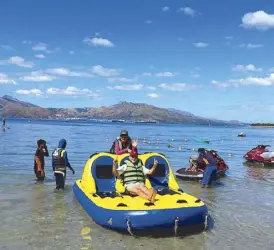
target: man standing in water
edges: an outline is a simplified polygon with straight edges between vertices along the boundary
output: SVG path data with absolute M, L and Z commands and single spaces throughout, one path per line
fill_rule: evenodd
M 211 153 L 203 148 L 199 148 L 198 151 L 199 155 L 198 159 L 198 163 L 202 164 L 206 164 L 206 166 L 203 175 L 202 183 L 202 187 L 204 187 L 209 188 L 211 184 L 213 178 L 216 177 L 217 171 L 217 162 Z
M 34 171 L 37 178 L 37 181 L 43 181 L 45 177 L 44 166 L 45 168 L 45 163 L 44 159 L 45 155 L 47 158 L 49 155 L 46 143 L 46 141 L 42 139 L 41 139 L 37 141 L 37 149 L 35 153 L 34 160 Z
M 68 167 L 72 172 L 74 176 L 75 172 L 73 168 L 71 166 L 68 160 L 67 153 L 65 149 L 67 144 L 66 140 L 65 139 L 61 139 L 59 142 L 58 148 L 56 148 L 52 155 L 52 166 L 54 173 L 56 181 L 56 190 L 59 191 L 60 189 L 64 190 L 65 183 L 66 177 L 66 167 Z
M 6 120 L 4 118 L 2 122 L 2 127 L 0 128 L 6 128 Z

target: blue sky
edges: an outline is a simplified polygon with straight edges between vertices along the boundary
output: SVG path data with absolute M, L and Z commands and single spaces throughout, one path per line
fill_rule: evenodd
M 20 99 L 45 107 L 75 107 L 106 106 L 122 101 L 142 102 L 166 108 L 175 108 L 191 112 L 197 115 L 229 120 L 254 121 L 274 121 L 274 103 L 273 99 L 274 89 L 274 42 L 274 2 L 269 0 L 253 1 L 220 0 L 164 1 L 160 0 L 82 1 L 31 1 L 11 0 L 1 2 L 0 15 L 0 95 L 8 94 Z

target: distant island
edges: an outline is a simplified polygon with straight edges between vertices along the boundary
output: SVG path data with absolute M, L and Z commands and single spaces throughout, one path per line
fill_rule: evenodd
M 24 102 L 10 96 L 6 95 L 0 98 L 0 117 L 13 118 L 43 119 L 60 120 L 60 119 L 80 121 L 85 120 L 117 122 L 121 122 L 140 123 L 138 124 L 147 123 L 154 124 L 158 123 L 173 124 L 180 124 L 213 125 L 247 125 L 238 121 L 225 121 L 216 119 L 200 117 L 188 112 L 175 109 L 169 109 L 161 108 L 143 103 L 121 102 L 117 104 L 110 106 L 79 108 L 43 108 L 28 102 Z
M 274 123 L 253 123 L 249 125 L 252 127 L 263 127 L 274 128 Z

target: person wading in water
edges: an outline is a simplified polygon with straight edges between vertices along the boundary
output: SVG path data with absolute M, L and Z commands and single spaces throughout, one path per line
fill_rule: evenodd
M 34 172 L 37 178 L 37 181 L 43 181 L 45 178 L 45 172 L 44 170 L 45 166 L 45 162 L 44 158 L 45 156 L 48 157 L 49 155 L 48 149 L 47 148 L 46 141 L 42 139 L 41 139 L 37 141 L 37 149 L 34 156 Z

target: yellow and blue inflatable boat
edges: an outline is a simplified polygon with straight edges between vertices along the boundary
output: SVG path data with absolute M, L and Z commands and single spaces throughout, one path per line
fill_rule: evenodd
M 117 156 L 109 153 L 94 153 L 86 163 L 81 180 L 77 180 L 73 187 L 74 194 L 81 205 L 91 218 L 98 224 L 104 227 L 120 231 L 127 231 L 131 234 L 139 233 L 144 231 L 149 232 L 162 230 L 171 232 L 177 234 L 180 230 L 185 231 L 185 229 L 197 226 L 203 230 L 207 224 L 207 208 L 201 200 L 185 193 L 180 189 L 173 175 L 170 165 L 165 156 L 159 153 L 150 153 L 140 154 L 139 157 L 145 166 L 149 169 L 153 166 L 154 158 L 158 160 L 158 165 L 153 175 L 146 178 L 146 185 L 149 189 L 152 187 L 157 190 L 156 200 L 154 204 L 138 196 L 132 196 L 127 192 L 122 184 L 121 180 L 112 174 L 113 160 L 118 157 L 118 164 L 121 165 L 128 158 L 128 154 L 121 155 Z

